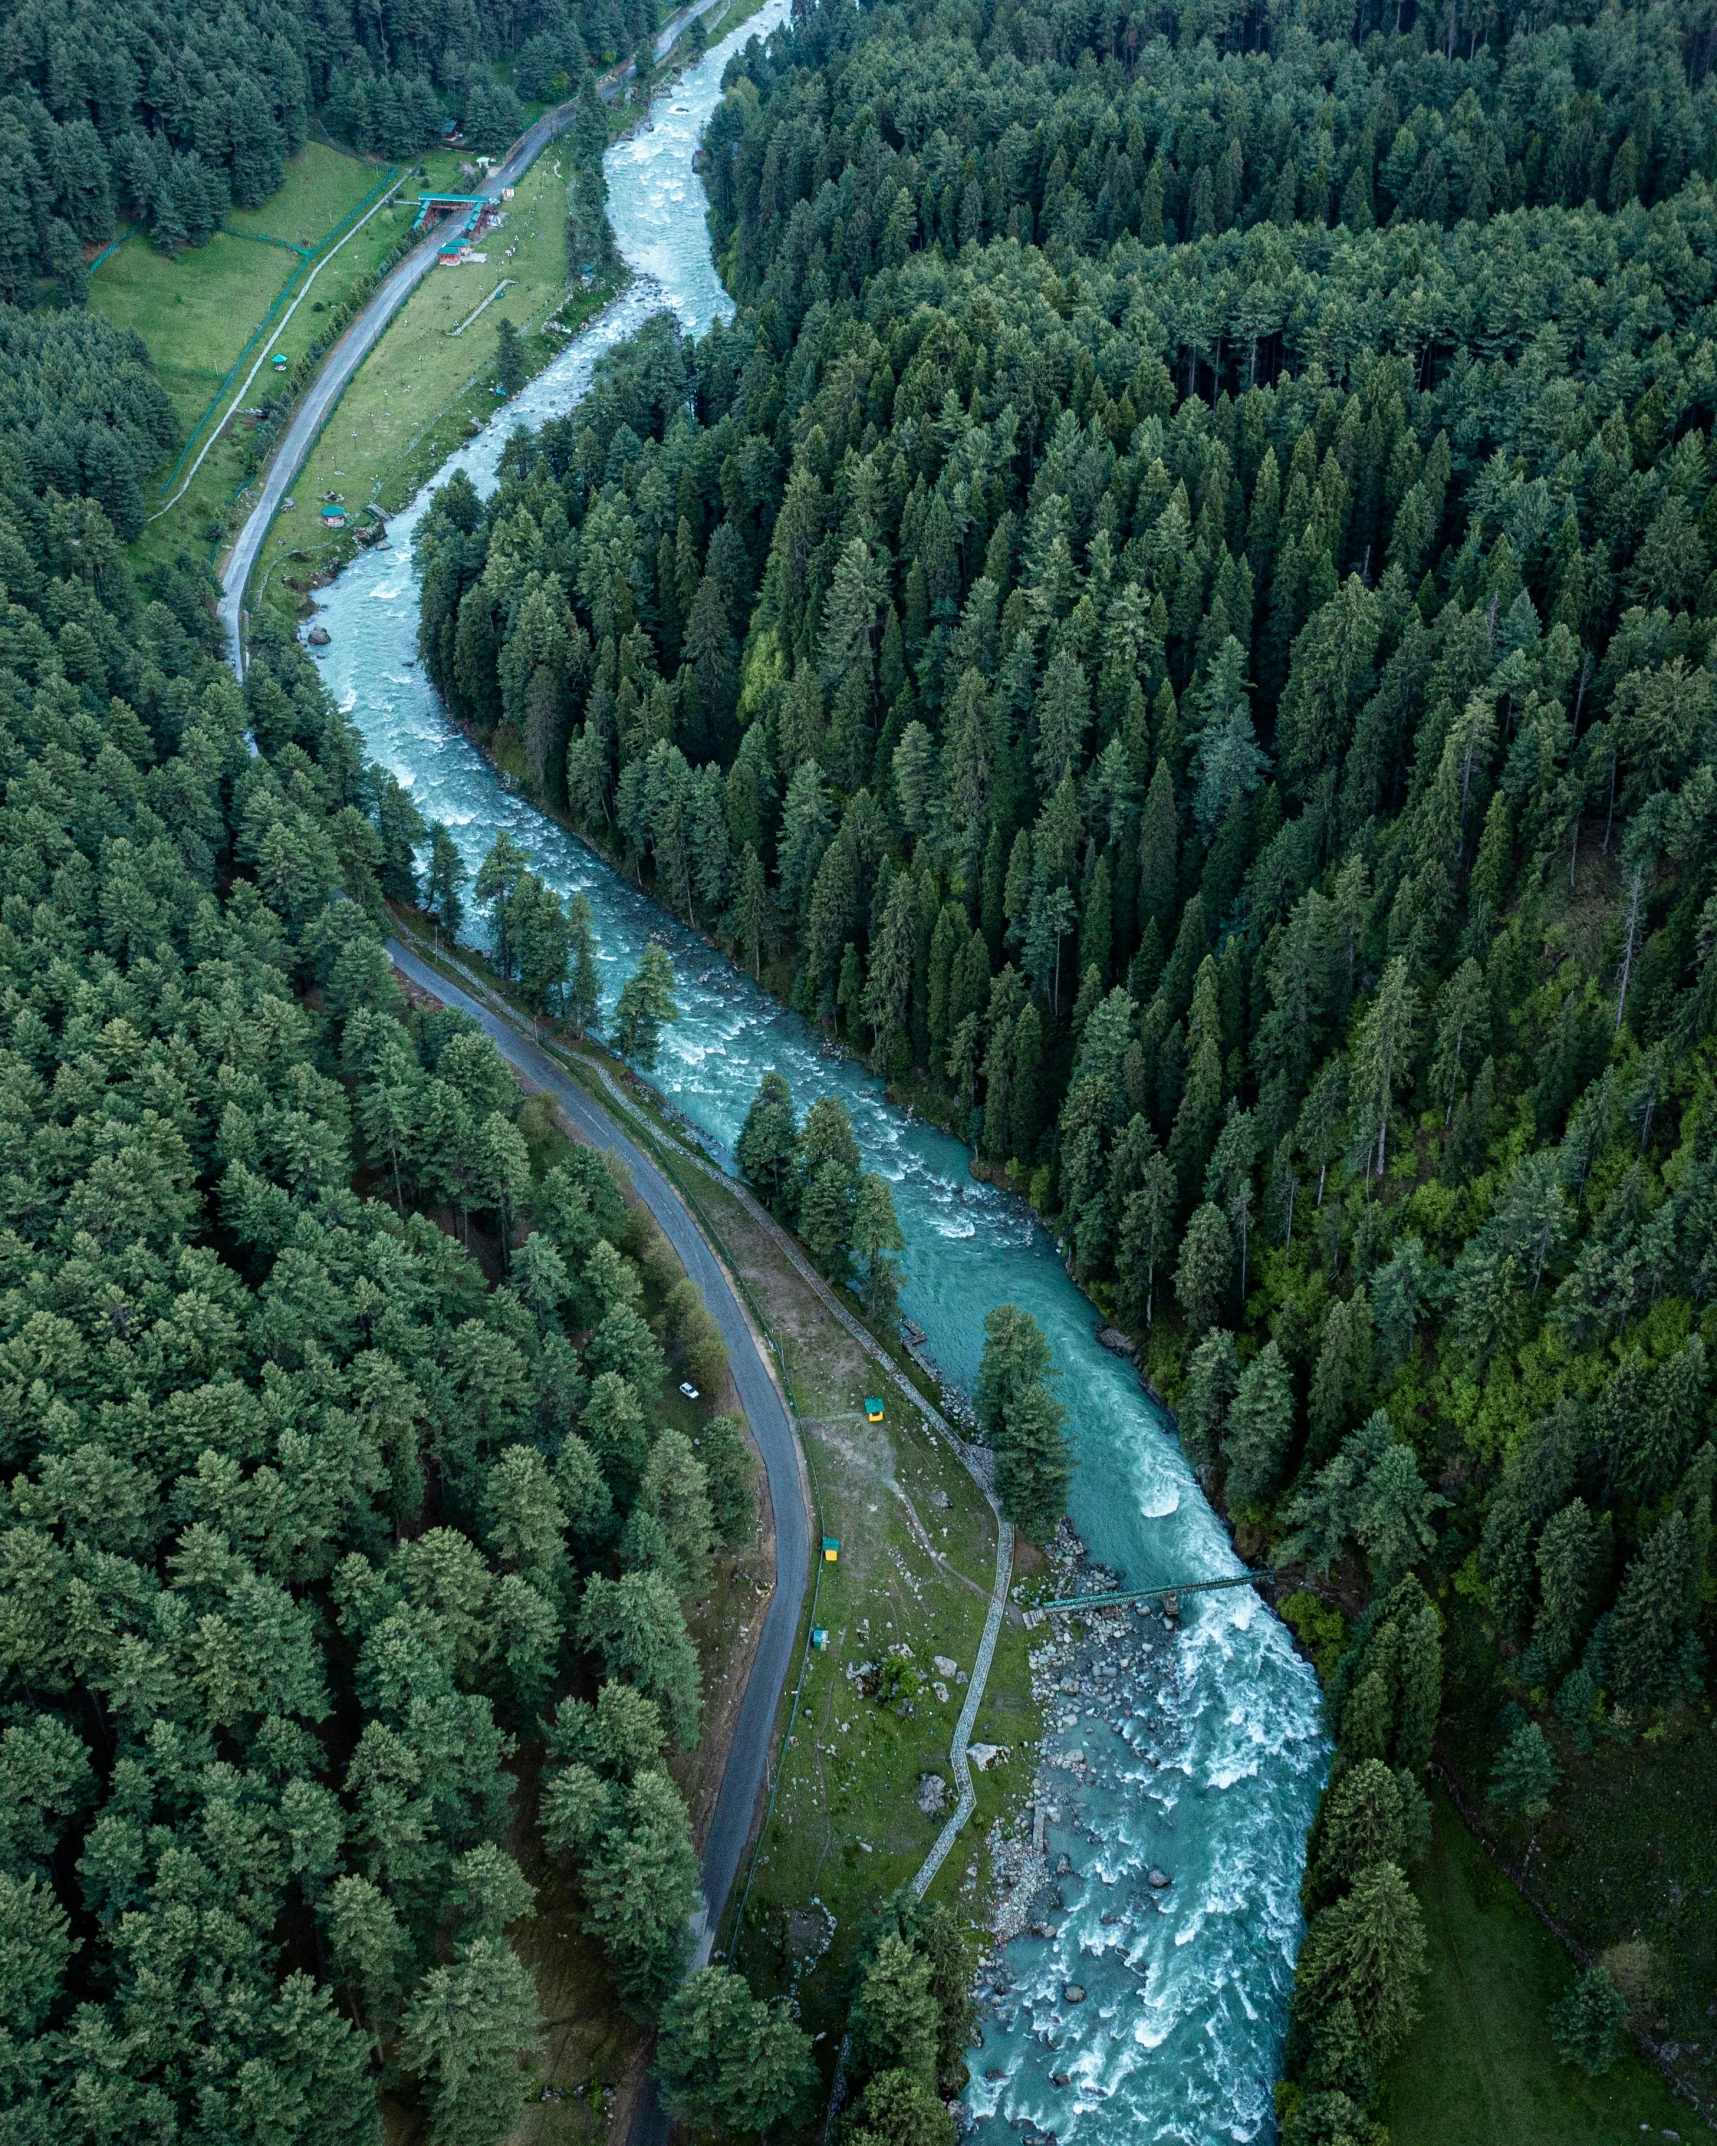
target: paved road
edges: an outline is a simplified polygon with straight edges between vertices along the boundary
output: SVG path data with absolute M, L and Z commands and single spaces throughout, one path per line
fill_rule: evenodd
M 677 1253 L 722 1331 L 739 1397 L 763 1458 L 774 1515 L 777 1577 L 744 1693 L 701 1864 L 708 1922 L 700 1929 L 693 1963 L 702 1965 L 737 1872 L 764 1784 L 773 1726 L 791 1662 L 804 1590 L 809 1578 L 811 1515 L 791 1417 L 767 1366 L 762 1344 L 748 1321 L 730 1282 L 673 1185 L 605 1110 L 508 1019 L 449 980 L 399 941 L 390 939 L 387 946 L 394 964 L 413 982 L 478 1021 L 506 1059 L 549 1093 L 588 1138 L 619 1156 L 642 1199 Z
M 259 497 L 239 532 L 223 569 L 219 613 L 234 670 L 243 678 L 244 662 L 242 629 L 245 592 L 269 526 L 344 389 L 413 290 L 435 263 L 439 228 L 391 270 L 364 309 L 344 331 L 324 361 L 268 465 Z M 497 199 L 503 188 L 515 185 L 547 144 L 571 124 L 577 109 L 571 100 L 544 113 L 516 143 L 501 166 L 490 171 L 479 190 L 490 199 Z M 695 0 L 672 17 L 655 42 L 657 63 L 665 57 L 686 25 L 722 0 Z M 610 102 L 635 72 L 630 62 L 602 77 L 598 92 Z

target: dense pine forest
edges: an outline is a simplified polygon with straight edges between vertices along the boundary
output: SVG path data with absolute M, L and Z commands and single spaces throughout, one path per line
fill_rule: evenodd
M 359 150 L 394 159 L 416 154 L 456 122 L 474 150 L 499 151 L 523 129 L 521 102 L 565 99 L 599 66 L 649 40 L 658 20 L 652 0 L 535 0 L 522 8 L 487 0 L 420 0 L 354 9 L 336 0 L 245 0 L 240 8 L 201 0 L 149 0 L 115 5 L 80 0 L 7 0 L 0 8 L 0 301 L 29 307 L 42 293 L 61 304 L 81 304 L 84 260 L 129 219 L 169 253 L 207 241 L 230 206 L 257 208 L 281 185 L 286 159 L 302 146 L 314 121 Z M 495 78 L 497 60 L 510 63 L 506 81 Z
M 1717 23 L 1703 7 L 1056 7 L 889 0 L 811 11 L 734 63 L 706 148 L 713 234 L 739 312 L 694 346 L 660 323 L 608 362 L 579 410 L 516 442 L 488 505 L 455 479 L 423 529 L 422 651 L 452 709 L 630 872 L 973 1145 L 980 1169 L 1029 1193 L 1098 1305 L 1127 1328 L 1244 1551 L 1306 1575 L 1292 1608 L 1327 1673 L 1336 1760 L 1306 1879 L 1309 1925 L 1280 2107 L 1295 2146 L 1357 2138 L 1414 2014 L 1427 1768 L 1438 1750 L 1492 1826 L 1598 1944 L 1649 1915 L 1662 1969 L 1655 2000 L 1599 1968 L 1557 2033 L 1601 2068 L 1621 2021 L 1700 2043 L 1713 1958 L 1709 1856 L 1662 1810 L 1638 1892 L 1580 1856 L 1671 1756 L 1708 1796 L 1717 1133 L 1711 1056 L 1717 944 L 1717 311 Z
M 379 2142 L 379 2093 L 435 2146 L 492 2146 L 516 2125 L 541 2037 L 534 1981 L 506 1935 L 534 1913 L 520 1842 L 573 1881 L 569 1919 L 627 2011 L 654 2020 L 680 1980 L 698 1871 L 687 1810 L 667 1762 L 699 1737 L 701 1672 L 682 1606 L 708 1584 L 711 1546 L 752 1541 L 750 1450 L 732 1417 L 666 1428 L 659 1402 L 671 1358 L 711 1385 L 725 1374 L 720 1338 L 674 1258 L 595 1151 L 569 1147 L 472 1023 L 406 1003 L 381 942 L 384 897 L 412 901 L 426 832 L 403 792 L 366 761 L 303 654 L 259 625 L 243 689 L 222 662 L 208 574 L 187 562 L 139 586 L 88 468 L 40 443 L 32 419 L 72 403 L 90 428 L 156 425 L 160 397 L 137 345 L 87 316 L 1 312 L 7 403 L 0 443 L 0 854 L 0 1144 L 0 2130 L 9 2141 Z M 804 2086 L 805 2038 L 722 1969 L 676 1998 L 690 2035 L 713 2009 L 747 2045 L 747 2104 L 770 2123 Z M 699 2060 L 685 2048 L 676 2075 L 696 2103 Z

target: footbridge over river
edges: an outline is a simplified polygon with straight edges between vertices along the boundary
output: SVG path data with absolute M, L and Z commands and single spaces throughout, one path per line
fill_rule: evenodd
M 1161 1602 L 1171 1615 L 1177 1614 L 1181 1595 L 1261 1585 L 1274 1579 L 1276 1573 L 1270 1568 L 1211 1578 L 1173 1582 L 1147 1589 L 1102 1591 L 1055 1599 L 1035 1605 L 1025 1616 L 1031 1625 L 1049 1615 L 1085 1613 L 1134 1605 Z

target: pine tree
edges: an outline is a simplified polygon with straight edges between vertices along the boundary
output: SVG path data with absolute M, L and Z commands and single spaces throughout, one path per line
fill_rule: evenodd
M 431 856 L 425 891 L 426 904 L 451 943 L 456 941 L 463 918 L 462 888 L 470 876 L 457 846 L 444 824 L 436 821 L 431 830 Z
M 1008 1087 L 1009 1097 L 1008 1152 L 1023 1162 L 1029 1162 L 1036 1152 L 1041 1121 L 1041 1089 L 1040 1070 L 1043 1056 L 1042 1023 L 1036 1005 L 1028 1001 L 1019 1011 L 1013 1026 L 1009 1050 Z
M 698 1880 L 698 1865 L 684 1801 L 667 1774 L 647 1769 L 623 1793 L 615 1823 L 599 1843 L 581 1875 L 585 1929 L 601 1942 L 622 2001 L 637 2017 L 656 2017 L 678 1979 L 688 1942 L 688 1927 Z
M 1047 1386 L 1053 1370 L 1047 1344 L 1033 1317 L 1005 1303 L 988 1313 L 976 1395 L 978 1426 L 997 1454 L 997 1490 L 1005 1515 L 1035 1539 L 1046 1539 L 1065 1510 L 1073 1456 L 1062 1428 L 1064 1411 Z
M 1036 1385 L 1013 1398 L 996 1441 L 996 1483 L 998 1498 L 1005 1516 L 1035 1541 L 1046 1542 L 1065 1513 L 1074 1462 L 1072 1449 L 1062 1428 L 1066 1413 L 1045 1385 Z
M 859 1194 L 859 1178 L 834 1159 L 821 1164 L 801 1181 L 797 1202 L 797 1229 L 806 1247 L 824 1272 L 837 1280 L 844 1279 L 853 1249 Z
M 761 952 L 768 920 L 767 882 L 763 865 L 754 846 L 748 842 L 742 855 L 736 886 L 731 928 L 735 940 L 754 977 L 760 977 Z
M 1306 1880 L 1307 1905 L 1312 1911 L 1336 1898 L 1368 1867 L 1385 1861 L 1404 1866 L 1408 1859 L 1408 1835 L 1401 1783 L 1382 1760 L 1370 1759 L 1343 1767 L 1331 1783 L 1318 1813 L 1314 1859 Z
M 1560 1777 L 1560 1768 L 1539 1724 L 1527 1719 L 1519 1723 L 1498 1754 L 1487 1791 L 1490 1799 L 1502 1808 L 1536 1821 L 1548 1813 L 1549 1801 Z
M 851 2007 L 850 2028 L 853 2064 L 862 2074 L 902 2070 L 934 2087 L 938 2044 L 937 2013 L 931 1989 L 931 1964 L 928 1955 L 909 1946 L 897 1933 L 884 1934 L 866 1966 Z
M 1591 2078 L 1602 2077 L 1611 2069 L 1620 2050 L 1621 2036 L 1627 2017 L 1627 1999 L 1603 1966 L 1592 1966 L 1579 1975 L 1551 2010 L 1552 2036 L 1558 2055 Z
M 511 903 L 526 869 L 526 857 L 503 828 L 496 837 L 477 875 L 474 887 L 475 899 L 489 911 L 495 963 L 505 977 L 513 974 L 513 956 L 509 925 Z
M 1381 1178 L 1385 1168 L 1388 1125 L 1396 1091 L 1407 1076 L 1420 1007 L 1419 994 L 1409 980 L 1406 961 L 1399 956 L 1386 966 L 1376 997 L 1360 1023 L 1354 1050 L 1353 1100 L 1357 1114 L 1374 1129 L 1374 1152 L 1367 1160 L 1367 1176 Z
M 877 2072 L 865 2085 L 851 2110 L 846 2136 L 854 2146 L 951 2146 L 955 2134 L 952 2120 L 935 2087 L 913 2071 L 898 2068 Z
M 1677 1479 L 1705 1421 L 1706 1372 L 1704 1342 L 1694 1333 L 1675 1355 L 1655 1370 L 1643 1399 L 1618 1423 L 1619 1449 L 1617 1474 L 1622 1486 L 1644 1505 L 1662 1496 Z
M 406 2009 L 400 2047 L 402 2062 L 423 2084 L 430 2108 L 430 2137 L 435 2146 L 484 2146 L 509 2132 L 522 2112 L 528 2084 L 519 2057 L 535 2051 L 541 2032 L 534 1987 L 528 1972 L 502 1939 L 482 1936 L 463 1949 L 453 1965 L 432 1967 Z
M 809 2039 L 783 2008 L 754 1999 L 743 1977 L 731 1968 L 717 1965 L 701 1969 L 676 1990 L 664 2010 L 656 2062 L 669 2114 L 718 2140 L 760 2136 L 794 2120 L 816 2079 Z
M 1232 1236 L 1226 1216 L 1214 1203 L 1206 1202 L 1195 1211 L 1183 1236 L 1174 1279 L 1176 1293 L 1191 1332 L 1200 1336 L 1223 1317 L 1232 1290 L 1234 1269 Z
M 1167 933 L 1175 912 L 1179 864 L 1179 828 L 1172 775 L 1165 760 L 1159 757 L 1151 779 L 1140 832 L 1140 870 L 1138 912 L 1141 919 L 1154 921 L 1162 933 Z
M 1213 1327 L 1193 1350 L 1178 1414 L 1178 1426 L 1183 1447 L 1201 1477 L 1208 1479 L 1214 1472 L 1222 1455 L 1231 1407 L 1241 1379 L 1233 1334 Z
M 794 1208 L 799 1130 L 787 1081 L 777 1070 L 769 1069 L 761 1077 L 736 1144 L 736 1157 L 742 1174 L 777 1219 L 790 1222 Z
M 1129 1196 L 1123 1211 L 1117 1260 L 1118 1296 L 1126 1317 L 1136 1318 L 1141 1308 L 1147 1328 L 1152 1324 L 1157 1275 L 1173 1242 L 1174 1183 L 1166 1158 L 1159 1151 L 1147 1159 L 1138 1189 Z
M 860 1296 L 870 1323 L 886 1332 L 897 1315 L 900 1279 L 896 1255 L 908 1247 L 897 1218 L 891 1191 L 886 1179 L 868 1171 L 860 1177 L 853 1221 L 852 1254 L 860 1269 Z
M 1277 1343 L 1272 1338 L 1244 1370 L 1229 1411 L 1224 1454 L 1227 1470 L 1226 1496 L 1230 1511 L 1255 1504 L 1275 1490 L 1284 1472 L 1293 1437 L 1294 1403 L 1288 1368 Z
M 653 941 L 647 945 L 636 969 L 623 985 L 615 1009 L 613 1032 L 615 1048 L 621 1057 L 647 1071 L 656 1066 L 663 1028 L 679 1020 L 679 1010 L 673 995 L 675 978 L 672 962 L 666 950 Z
M 1629 1566 L 1618 1594 L 1609 1651 L 1611 1678 L 1617 1698 L 1630 1707 L 1644 1708 L 1666 1696 L 1671 1684 L 1673 1661 L 1687 1622 L 1693 1594 L 1693 1544 L 1688 1515 L 1675 1510 L 1653 1532 Z
M 1349 2003 L 1372 2061 L 1381 2067 L 1401 2045 L 1418 2016 L 1414 1990 L 1424 1967 L 1424 1936 L 1420 1911 L 1402 1870 L 1386 1860 L 1361 1869 L 1346 1896 L 1320 1912 L 1313 1920 L 1300 1955 L 1294 2001 L 1296 2017 L 1313 2025 L 1341 2003 Z
M 1052 1375 L 1052 1361 L 1046 1339 L 1032 1315 L 1010 1304 L 999 1305 L 986 1315 L 984 1326 L 985 1339 L 975 1390 L 976 1419 L 980 1433 L 992 1444 L 998 1439 L 1013 1401 Z
M 1369 1304 L 1365 1289 L 1360 1286 L 1349 1300 L 1335 1299 L 1326 1313 L 1308 1399 L 1308 1419 L 1311 1435 L 1307 1457 L 1322 1461 L 1333 1451 L 1345 1431 L 1364 1415 L 1371 1390 L 1372 1337 Z
M 524 352 L 516 326 L 504 317 L 498 322 L 496 380 L 503 394 L 509 397 L 518 393 L 525 381 L 526 371 Z
M 569 971 L 564 1003 L 565 1017 L 574 1034 L 581 1038 L 598 1036 L 601 1028 L 600 985 L 595 956 L 594 916 L 588 897 L 576 892 L 566 902 L 566 917 L 570 944 Z
M 1579 1649 L 1590 1619 L 1593 1596 L 1609 1553 L 1608 1515 L 1600 1523 L 1577 1497 L 1548 1520 L 1535 1550 L 1541 1589 L 1541 1603 L 1533 1630 L 1533 1644 L 1550 1674 L 1559 1671 Z
M 1392 1751 L 1393 1765 L 1418 1778 L 1430 1763 L 1433 1742 L 1442 1706 L 1442 1670 L 1441 1617 L 1415 1581 L 1407 1580 L 1398 1587 L 1390 1600 L 1397 1605 L 1395 1627 L 1397 1633 L 1396 1666 L 1398 1693 Z
M 1476 960 L 1468 958 L 1442 988 L 1437 1001 L 1437 1035 L 1430 1075 L 1433 1090 L 1444 1100 L 1444 1125 L 1449 1125 L 1470 1066 L 1475 1066 L 1483 1057 L 1489 1038 L 1489 1006 L 1483 976 Z

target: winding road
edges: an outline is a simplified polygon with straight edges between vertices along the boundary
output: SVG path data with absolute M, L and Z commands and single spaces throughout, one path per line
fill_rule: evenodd
M 245 666 L 243 628 L 245 593 L 270 524 L 346 386 L 417 285 L 434 265 L 441 233 L 437 228 L 387 274 L 366 306 L 336 341 L 310 386 L 267 467 L 260 492 L 224 563 L 219 613 L 233 669 L 242 681 Z M 492 201 L 519 180 L 547 144 L 572 124 L 578 105 L 570 100 L 542 114 L 510 150 L 504 162 L 490 172 L 479 190 Z M 658 35 L 654 54 L 659 65 L 690 22 L 721 4 L 723 0 L 696 0 L 675 13 Z M 606 102 L 615 99 L 635 70 L 630 62 L 602 77 L 597 89 Z
M 736 1722 L 701 1860 L 702 1911 L 694 1924 L 692 1966 L 702 1966 L 734 1883 L 765 1785 L 776 1714 L 789 1670 L 810 1566 L 812 1509 L 791 1415 L 733 1285 L 676 1190 L 640 1147 L 510 1019 L 453 983 L 398 940 L 388 941 L 391 960 L 413 983 L 473 1018 L 489 1034 L 504 1058 L 552 1098 L 584 1136 L 617 1156 L 715 1318 L 728 1350 L 732 1378 L 764 1464 L 774 1523 L 775 1579 Z M 219 611 L 232 668 L 244 676 L 243 611 L 245 590 L 271 521 L 343 390 L 437 256 L 433 233 L 389 274 L 330 351 L 268 466 L 262 489 L 225 562 Z M 573 118 L 576 106 L 568 102 L 541 116 L 483 185 L 491 199 L 516 180 Z M 669 2127 L 649 2078 L 632 2124 L 632 2146 L 661 2146 Z M 690 0 L 657 36 L 656 59 L 664 59 L 685 27 L 724 0 Z M 611 100 L 633 70 L 629 66 L 602 79 L 600 94 Z
M 670 1181 L 611 1117 L 514 1023 L 450 980 L 403 943 L 390 938 L 387 949 L 396 968 L 414 984 L 478 1022 L 510 1063 L 547 1093 L 590 1141 L 617 1154 L 644 1203 L 686 1268 L 724 1335 L 735 1385 L 764 1463 L 775 1526 L 776 1578 L 743 1697 L 703 1852 L 701 1875 L 707 1913 L 696 1935 L 693 1965 L 702 1965 L 734 1881 L 765 1780 L 776 1712 L 789 1668 L 810 1564 L 811 1511 L 791 1416 L 731 1281 Z
M 510 1064 L 553 1099 L 584 1138 L 618 1155 L 640 1197 L 694 1281 L 727 1346 L 733 1381 L 763 1461 L 775 1526 L 775 1580 L 736 1719 L 701 1860 L 703 1908 L 693 1922 L 691 1968 L 703 1966 L 734 1885 L 766 1784 L 775 1721 L 790 1669 L 810 1567 L 813 1511 L 794 1424 L 764 1348 L 726 1272 L 677 1189 L 638 1143 L 524 1031 L 522 1023 L 487 997 L 462 988 L 404 943 L 390 937 L 387 949 L 396 968 L 417 986 L 478 1022 Z M 432 233 L 389 273 L 328 354 L 268 465 L 261 490 L 224 563 L 219 613 L 233 670 L 244 678 L 244 596 L 269 526 L 344 389 L 435 260 L 439 233 Z M 996 1576 L 981 1652 L 955 1734 L 951 1758 L 960 1800 L 916 1880 L 922 1893 L 975 1804 L 966 1747 L 1002 1616 L 1013 1535 L 999 1514 Z M 994 1505 L 991 1484 L 956 1431 L 935 1412 L 791 1244 L 794 1263 L 837 1318 L 967 1460 Z M 547 144 L 570 124 L 577 109 L 570 101 L 542 115 L 482 184 L 490 199 L 515 184 Z M 665 2146 L 669 2125 L 649 2076 L 629 2124 L 628 2146 Z M 690 0 L 658 34 L 655 59 L 665 59 L 684 27 L 725 0 Z M 599 93 L 611 101 L 633 71 L 629 65 L 602 78 Z

